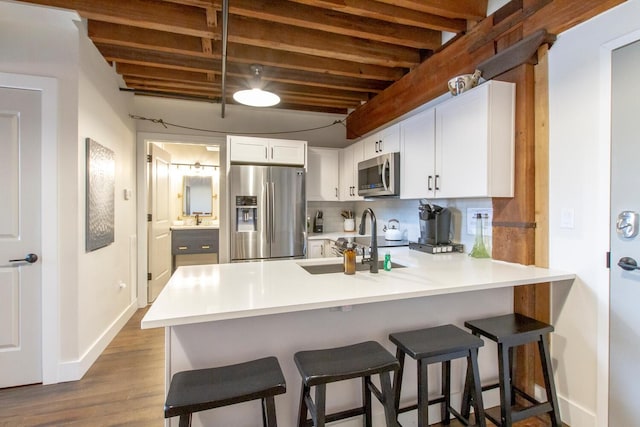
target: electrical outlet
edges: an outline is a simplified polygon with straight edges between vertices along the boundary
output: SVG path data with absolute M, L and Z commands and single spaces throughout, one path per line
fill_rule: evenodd
M 476 235 L 476 217 L 478 213 L 482 214 L 484 228 L 483 229 L 483 233 L 484 237 L 492 235 L 492 226 L 491 226 L 493 219 L 493 208 L 467 208 L 467 235 Z

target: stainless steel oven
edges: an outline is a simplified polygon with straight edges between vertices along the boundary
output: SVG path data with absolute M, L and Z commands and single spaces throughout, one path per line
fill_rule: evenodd
M 366 197 L 391 196 L 399 196 L 400 190 L 400 154 L 396 152 L 381 155 L 374 158 L 363 161 L 358 164 L 358 195 Z

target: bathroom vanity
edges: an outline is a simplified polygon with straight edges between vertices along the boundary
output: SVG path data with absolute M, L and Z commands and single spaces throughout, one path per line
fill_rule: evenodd
M 219 230 L 217 225 L 199 225 L 197 226 L 171 226 L 171 233 L 172 271 L 181 266 L 189 265 L 212 264 L 218 263 L 219 241 Z

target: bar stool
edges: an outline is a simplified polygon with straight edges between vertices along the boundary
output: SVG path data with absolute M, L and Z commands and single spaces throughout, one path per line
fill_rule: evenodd
M 172 377 L 164 409 L 164 417 L 169 418 L 180 415 L 179 426 L 184 427 L 191 426 L 192 413 L 253 400 L 262 399 L 262 405 L 263 427 L 277 427 L 277 422 L 275 408 L 274 395 L 286 393 L 286 383 L 276 356 L 259 359 L 238 364 L 220 367 L 185 371 L 177 373 Z
M 494 424 L 504 427 L 510 427 L 515 422 L 544 413 L 549 413 L 552 427 L 562 427 L 553 376 L 547 334 L 554 330 L 553 326 L 536 320 L 520 314 L 509 314 L 500 316 L 469 321 L 465 322 L 465 326 L 471 330 L 474 335 L 483 336 L 497 343 L 499 363 L 499 383 L 483 387 L 483 391 L 499 387 L 500 391 L 500 421 L 489 414 L 485 414 Z M 547 402 L 539 402 L 529 395 L 516 387 L 513 382 L 513 348 L 531 342 L 537 342 L 542 368 L 547 398 Z M 519 411 L 513 408 L 515 394 L 519 395 L 533 405 Z M 469 395 L 466 387 L 465 396 Z
M 469 425 L 469 413 L 464 417 L 451 407 L 450 396 L 450 389 L 451 361 L 460 358 L 467 358 L 467 374 L 466 383 L 473 387 L 471 391 L 474 396 L 473 402 L 477 426 L 485 427 L 484 412 L 477 359 L 478 348 L 484 345 L 482 340 L 451 324 L 442 326 L 389 334 L 389 338 L 397 347 L 396 357 L 400 364 L 400 368 L 394 377 L 395 407 L 398 414 L 416 409 L 418 413 L 418 427 L 428 427 L 428 406 L 441 402 L 441 422 L 447 426 L 450 422 L 451 413 L 465 425 Z M 417 361 L 418 373 L 418 400 L 417 404 L 399 408 L 405 355 L 408 355 Z M 442 363 L 442 396 L 431 400 L 428 399 L 428 364 Z
M 294 355 L 294 359 L 302 378 L 302 386 L 298 422 L 299 427 L 309 426 L 324 427 L 326 423 L 356 416 L 364 415 L 364 427 L 372 427 L 372 408 L 371 393 L 383 404 L 387 427 L 398 427 L 394 404 L 390 376 L 390 372 L 398 370 L 399 364 L 395 357 L 377 342 L 373 340 L 343 347 L 298 352 Z M 326 415 L 326 384 L 355 378 L 362 378 L 362 406 Z M 376 374 L 380 376 L 381 392 L 371 381 L 371 376 Z M 315 387 L 315 402 L 311 396 L 311 387 Z M 311 415 L 311 419 L 307 419 L 307 412 Z

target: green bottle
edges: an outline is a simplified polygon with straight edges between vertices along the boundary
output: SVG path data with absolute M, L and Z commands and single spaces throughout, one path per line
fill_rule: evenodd
M 491 258 L 484 244 L 483 231 L 482 220 L 482 216 L 479 212 L 476 217 L 476 234 L 474 246 L 469 254 L 471 257 L 478 258 Z
M 392 269 L 391 256 L 389 251 L 388 250 L 385 254 L 384 260 L 383 267 L 385 271 L 389 271 Z

